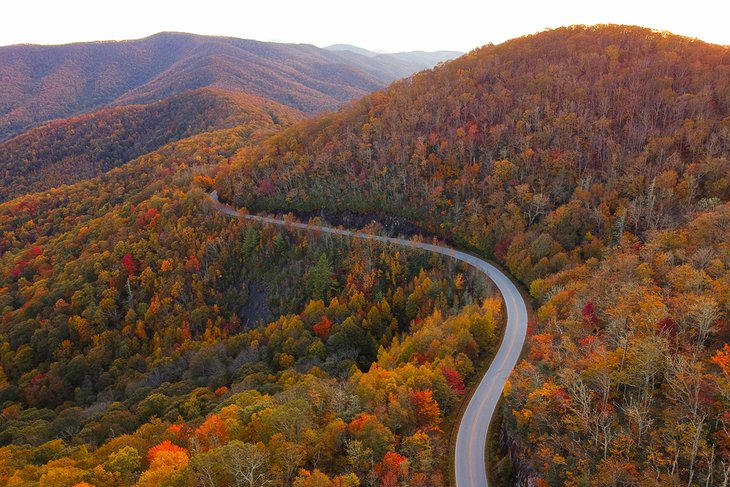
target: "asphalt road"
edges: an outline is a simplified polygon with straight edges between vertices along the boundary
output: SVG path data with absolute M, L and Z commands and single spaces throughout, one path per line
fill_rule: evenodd
M 528 316 L 526 305 L 519 291 L 509 278 L 493 265 L 475 256 L 447 247 L 403 239 L 380 236 L 328 227 L 298 223 L 254 215 L 242 215 L 243 218 L 254 221 L 319 232 L 372 240 L 426 250 L 446 255 L 469 264 L 486 274 L 495 284 L 501 292 L 505 303 L 507 318 L 503 341 L 488 370 L 482 378 L 465 410 L 458 429 L 455 453 L 455 465 L 456 487 L 488 487 L 485 462 L 486 439 L 490 422 L 506 381 L 517 362 L 526 336 Z M 240 217 L 238 211 L 218 201 L 217 191 L 209 194 L 216 209 L 229 216 Z

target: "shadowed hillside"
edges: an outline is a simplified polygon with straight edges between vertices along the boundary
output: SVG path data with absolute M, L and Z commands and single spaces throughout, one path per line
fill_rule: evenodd
M 301 118 L 300 112 L 274 102 L 247 95 L 206 88 L 177 95 L 146 105 L 133 105 L 111 108 L 67 119 L 54 121 L 31 130 L 0 144 L 0 178 L 9 183 L 0 187 L 0 201 L 23 194 L 36 192 L 94 177 L 144 154 L 151 152 L 169 142 L 204 132 L 246 124 L 250 131 L 255 127 L 283 126 Z

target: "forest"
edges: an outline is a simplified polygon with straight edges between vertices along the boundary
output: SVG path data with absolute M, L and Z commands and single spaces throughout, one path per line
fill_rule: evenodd
M 68 119 L 58 120 L 31 130 L 0 144 L 0 177 L 8 181 L 13 180 L 13 185 L 0 187 L 0 201 L 25 194 L 38 192 L 92 178 L 156 150 L 170 142 L 206 132 L 247 125 L 251 130 L 257 122 L 262 128 L 284 126 L 302 118 L 299 112 L 271 101 L 242 94 L 213 89 L 201 89 L 175 96 L 150 104 L 110 108 Z
M 397 485 L 402 482 L 448 485 L 448 446 L 454 414 L 479 364 L 497 348 L 502 309 L 488 282 L 458 264 L 425 253 L 280 230 L 226 219 L 211 208 L 205 191 L 212 183 L 204 169 L 228 158 L 234 149 L 221 146 L 233 137 L 229 129 L 182 140 L 92 180 L 54 190 L 35 200 L 27 196 L 1 205 L 2 229 L 0 356 L 0 477 L 6 485 L 293 485 Z
M 51 120 L 63 119 L 108 108 L 154 103 L 173 96 L 204 88 L 210 88 L 267 99 L 309 115 L 335 109 L 418 70 L 422 62 L 391 56 L 366 57 L 347 51 L 337 52 L 303 44 L 288 44 L 227 37 L 205 36 L 175 32 L 163 32 L 141 39 L 122 41 L 88 42 L 54 46 L 18 45 L 0 47 L 0 142 Z
M 500 263 L 528 293 L 535 311 L 522 359 L 506 385 L 488 463 L 494 485 L 730 486 L 730 48 L 640 27 L 605 25 L 566 27 L 479 48 L 458 59 L 406 78 L 333 112 L 300 121 L 299 113 L 263 99 L 205 90 L 142 105 L 104 110 L 44 125 L 2 143 L 1 171 L 39 192 L 4 187 L 0 207 L 0 483 L 19 486 L 382 486 L 451 486 L 450 448 L 460 408 L 499 344 L 505 310 L 492 284 L 459 263 L 419 251 L 284 229 L 224 217 L 211 206 L 208 191 L 244 212 L 275 214 L 287 219 L 322 214 L 396 219 L 432 238 Z M 173 94 L 172 85 L 151 83 L 138 92 Z M 381 234 L 387 231 L 377 220 L 363 230 Z
M 730 188 L 730 54 L 728 48 L 638 27 L 615 26 L 575 27 L 557 29 L 478 49 L 446 65 L 414 75 L 333 114 L 296 124 L 260 144 L 242 150 L 217 172 L 216 187 L 223 198 L 252 212 L 288 209 L 347 208 L 356 211 L 380 211 L 408 218 L 447 240 L 500 261 L 531 292 L 538 310 L 524 358 L 511 380 L 504 404 L 503 443 L 520 462 L 497 461 L 495 476 L 553 485 L 726 485 L 730 476 L 730 446 L 727 362 L 730 301 L 730 258 L 727 235 Z

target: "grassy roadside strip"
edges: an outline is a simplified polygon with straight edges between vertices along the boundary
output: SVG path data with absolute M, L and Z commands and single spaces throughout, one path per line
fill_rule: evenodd
M 449 485 L 456 486 L 455 473 L 455 452 L 458 430 L 467 407 L 477 389 L 479 384 L 491 365 L 498 350 L 498 348 L 493 351 L 492 355 L 487 357 L 476 371 L 472 379 L 468 382 L 466 393 L 461 402 L 458 410 L 458 414 L 452 416 L 446 423 L 449 433 L 448 469 L 449 473 Z M 500 334 L 498 343 L 501 345 L 504 338 L 506 323 L 506 316 L 499 323 Z
M 487 440 L 484 459 L 485 463 L 489 487 L 508 487 L 512 471 L 512 466 L 507 456 L 507 453 L 500 444 L 500 437 L 504 419 L 503 412 L 503 407 L 504 396 L 502 395 L 499 400 L 493 417 L 488 429 Z M 520 356 L 520 360 L 524 359 L 527 351 L 527 339 L 529 339 L 529 330 L 530 324 L 535 323 L 537 319 L 533 304 L 533 299 L 519 283 L 513 279 L 526 305 L 528 316 L 528 335 L 524 343 Z M 505 275 L 512 276 L 499 267 Z
M 458 414 L 451 416 L 446 425 L 449 432 L 449 485 L 455 486 L 455 450 L 458 431 L 463 415 L 479 384 L 491 365 L 504 339 L 507 318 L 506 313 L 499 322 L 499 345 L 490 356 L 486 358 L 467 385 L 467 391 L 458 409 Z M 497 486 L 494 465 L 490 468 L 488 459 L 500 456 L 499 434 L 503 420 L 501 410 L 502 399 L 501 396 L 489 427 L 485 455 L 486 469 L 490 486 Z M 519 291 L 522 298 L 526 305 L 528 314 L 528 323 L 533 322 L 535 315 L 532 304 L 532 298 L 523 288 L 519 282 L 515 280 L 507 270 L 492 260 L 487 259 L 472 251 L 463 251 L 488 262 L 510 278 Z M 524 356 L 526 350 L 524 344 L 520 357 Z M 504 306 L 504 298 L 502 300 Z

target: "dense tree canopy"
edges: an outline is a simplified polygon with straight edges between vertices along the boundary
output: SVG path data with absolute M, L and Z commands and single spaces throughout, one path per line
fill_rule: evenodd
M 730 197 L 730 52 L 728 48 L 638 27 L 614 26 L 561 28 L 476 50 L 446 65 L 417 74 L 336 113 L 301 123 L 241 152 L 219 169 L 216 186 L 223 198 L 252 211 L 284 208 L 380 211 L 405 217 L 458 244 L 496 258 L 531 291 L 540 307 L 526 359 L 515 374 L 505 415 L 505 436 L 519 462 L 517 475 L 556 484 L 634 485 L 653 478 L 669 484 L 709 484 L 727 482 L 726 398 L 722 365 L 728 336 L 728 303 L 727 202 Z
M 312 234 L 297 234 L 227 219 L 212 209 L 205 191 L 213 182 L 199 171 L 231 154 L 223 145 L 236 133 L 239 146 L 246 140 L 241 129 L 211 133 L 180 141 L 93 180 L 4 203 L 3 252 L 0 261 L 0 405 L 0 478 L 7 483 L 119 485 L 174 485 L 198 482 L 205 485 L 322 485 L 368 485 L 428 477 L 437 485 L 447 483 L 449 425 L 477 365 L 496 348 L 502 306 L 490 296 L 491 284 L 461 265 L 425 253 Z
M 280 123 L 269 111 L 252 110 L 242 125 L 173 142 L 92 179 L 15 198 L 0 205 L 0 478 L 9 485 L 202 485 L 387 486 L 448 484 L 448 441 L 454 418 L 470 383 L 498 345 L 501 308 L 488 283 L 451 260 L 420 252 L 225 219 L 211 208 L 206 192 L 212 189 L 243 210 L 333 216 L 358 221 L 400 222 L 501 262 L 530 292 L 536 307 L 525 355 L 505 388 L 501 436 L 511 455 L 489 459 L 497 479 L 529 480 L 538 485 L 721 485 L 728 482 L 730 378 L 730 53 L 727 48 L 641 28 L 618 26 L 577 27 L 553 30 L 476 50 L 457 60 L 399 82 L 344 109 L 270 134 Z M 54 147 L 74 153 L 74 143 L 100 143 L 87 162 L 93 167 L 115 130 L 87 134 L 88 123 L 130 115 L 129 140 L 137 140 L 135 108 L 57 126 L 67 141 Z M 34 143 L 7 142 L 29 161 L 49 161 Z M 181 126 L 160 126 L 164 134 L 187 135 Z M 364 231 L 384 232 L 376 222 Z M 84 126 L 78 140 L 69 133 Z
M 288 44 L 170 32 L 162 32 L 143 39 L 114 42 L 91 42 L 52 46 L 18 45 L 0 47 L 0 142 L 48 121 L 70 117 L 108 107 L 151 103 L 193 90 L 211 88 L 246 94 L 273 101 L 304 113 L 312 114 L 334 109 L 419 69 L 411 60 L 388 56 L 368 57 L 345 51 L 337 52 L 302 44 Z
M 202 89 L 178 95 L 147 105 L 136 105 L 112 108 L 68 119 L 55 121 L 24 133 L 0 144 L 0 179 L 13 182 L 0 187 L 0 201 L 24 194 L 37 192 L 91 178 L 153 151 L 170 142 L 205 132 L 245 125 L 250 130 L 278 128 L 300 118 L 298 112 L 277 103 L 242 94 L 210 89 Z

